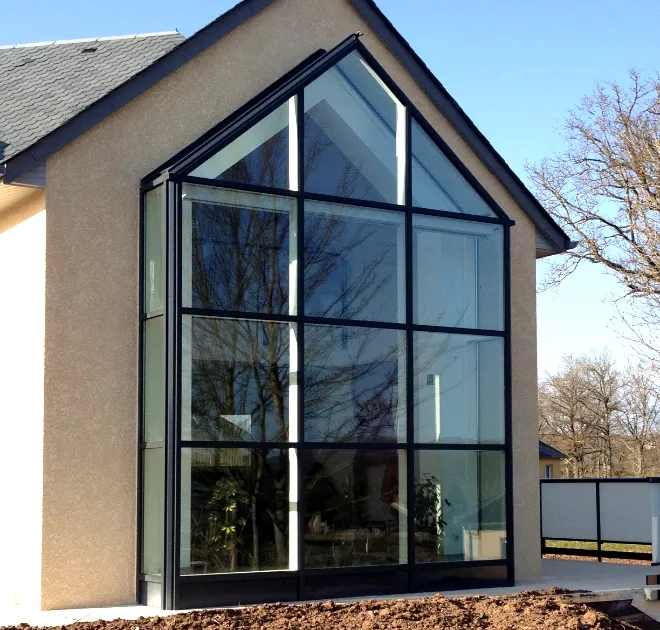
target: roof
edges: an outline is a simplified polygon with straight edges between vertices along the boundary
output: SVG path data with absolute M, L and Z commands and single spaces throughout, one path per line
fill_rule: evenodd
M 115 87 L 80 106 L 71 118 L 61 122 L 44 135 L 37 135 L 18 151 L 5 152 L 5 183 L 10 183 L 25 173 L 42 166 L 46 159 L 74 139 L 176 70 L 262 10 L 273 4 L 276 0 L 243 0 L 234 7 L 159 58 L 153 57 L 150 64 L 146 63 L 137 71 L 124 75 L 124 83 L 116 82 Z M 373 0 L 347 0 L 413 77 L 442 114 L 449 120 L 468 145 L 527 214 L 555 252 L 562 252 L 575 246 L 569 238 L 487 140 L 402 36 L 380 10 Z M 5 140 L 0 126 L 0 142 Z
M 171 32 L 119 37 L 61 41 L 0 47 L 0 77 L 2 88 L 0 92 L 0 161 L 7 161 L 43 138 L 134 75 L 174 48 L 184 40 L 182 35 L 175 31 Z
M 566 458 L 566 455 L 549 445 L 539 440 L 539 458 L 549 458 L 553 459 Z

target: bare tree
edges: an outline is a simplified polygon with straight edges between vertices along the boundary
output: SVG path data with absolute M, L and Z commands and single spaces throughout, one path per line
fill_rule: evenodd
M 633 297 L 660 296 L 660 204 L 658 186 L 660 171 L 660 77 L 642 78 L 638 72 L 630 71 L 630 86 L 608 83 L 599 85 L 594 94 L 585 98 L 577 109 L 571 112 L 564 125 L 567 147 L 564 152 L 527 169 L 545 206 L 578 241 L 578 245 L 557 268 L 559 278 L 582 261 L 602 264 L 620 280 Z
M 562 367 L 558 373 L 547 378 L 539 385 L 539 428 L 541 437 L 551 442 L 566 454 L 569 476 L 581 478 L 593 474 L 593 458 L 598 453 L 597 432 L 584 404 L 589 392 L 581 363 L 578 359 L 568 356 L 563 359 Z
M 622 445 L 629 463 L 629 468 L 635 476 L 645 476 L 650 473 L 651 461 L 651 452 L 657 448 L 658 429 L 660 428 L 660 403 L 657 385 L 641 364 L 628 367 L 624 380 L 624 398 L 625 410 L 620 416 L 620 426 L 622 437 Z
M 565 453 L 564 473 L 570 477 L 611 477 L 656 475 L 660 469 L 660 456 L 658 452 L 660 433 L 660 400 L 655 372 L 642 362 L 629 366 L 624 370 L 618 370 L 611 356 L 606 351 L 575 357 L 565 357 L 558 371 L 544 380 L 539 388 L 539 433 L 540 437 Z
M 614 477 L 614 452 L 613 443 L 623 406 L 622 399 L 622 382 L 610 352 L 604 351 L 599 354 L 582 358 L 578 361 L 585 387 L 585 396 L 583 400 L 586 421 L 591 427 L 599 442 L 597 465 L 597 477 Z
M 660 193 L 658 186 L 660 175 L 660 79 L 658 75 L 643 78 L 638 71 L 629 71 L 629 84 L 603 83 L 574 110 L 570 112 L 563 126 L 566 147 L 564 151 L 527 168 L 537 195 L 547 209 L 577 243 L 576 248 L 554 263 L 546 283 L 551 286 L 559 282 L 584 261 L 600 265 L 616 278 L 624 289 L 619 311 L 628 330 L 628 337 L 639 344 L 639 348 L 657 359 L 660 348 L 655 342 L 660 324 Z

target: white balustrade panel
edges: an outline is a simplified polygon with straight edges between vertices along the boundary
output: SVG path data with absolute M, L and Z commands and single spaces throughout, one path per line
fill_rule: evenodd
M 601 536 L 602 540 L 621 542 L 651 543 L 651 484 L 646 481 L 641 481 L 638 483 L 604 482 L 600 484 Z
M 541 483 L 542 503 L 542 537 L 549 539 L 572 540 L 597 540 L 596 485 L 592 482 L 580 482 L 578 483 Z

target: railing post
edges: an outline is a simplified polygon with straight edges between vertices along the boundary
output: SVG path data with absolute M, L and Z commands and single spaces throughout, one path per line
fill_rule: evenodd
M 545 539 L 543 533 L 543 483 L 540 479 L 539 486 L 539 516 L 540 522 L 539 526 L 540 528 L 541 546 L 542 544 L 541 551 L 542 556 L 543 554 L 543 550 L 545 546 Z
M 652 565 L 656 566 L 660 564 L 660 478 L 654 477 L 650 477 L 649 481 L 651 485 L 651 517 L 652 539 Z
M 596 503 L 597 542 L 597 561 L 602 563 L 602 554 L 601 527 L 601 520 L 600 497 L 600 481 L 595 481 Z

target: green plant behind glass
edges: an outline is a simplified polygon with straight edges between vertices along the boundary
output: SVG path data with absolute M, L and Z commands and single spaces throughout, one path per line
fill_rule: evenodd
M 421 482 L 415 485 L 415 533 L 423 535 L 424 538 L 435 537 L 437 555 L 442 556 L 443 550 L 446 522 L 442 517 L 443 506 L 451 507 L 451 503 L 442 497 L 442 486 L 436 477 L 430 474 L 425 474 Z
M 237 567 L 239 551 L 242 539 L 242 532 L 247 522 L 244 517 L 239 516 L 239 505 L 249 505 L 250 497 L 241 487 L 240 480 L 230 479 L 221 479 L 216 482 L 208 505 L 211 510 L 209 517 L 209 551 L 216 565 L 226 567 L 230 571 L 235 571 Z

